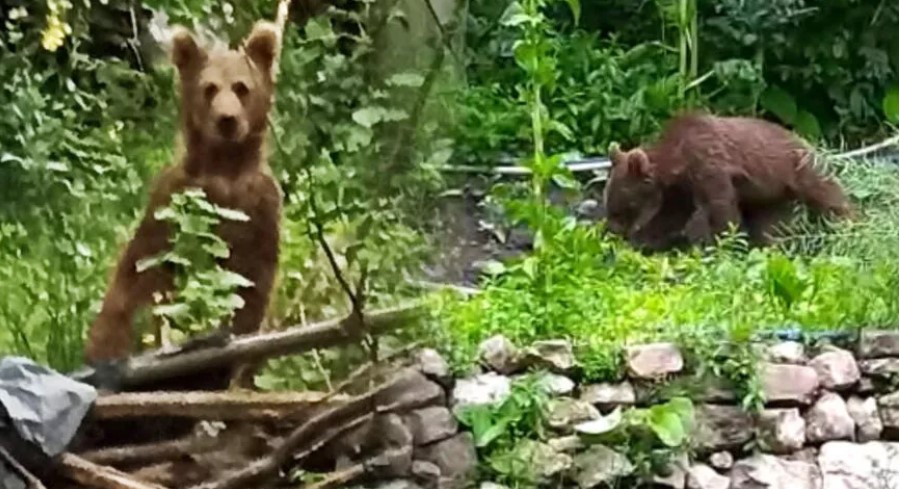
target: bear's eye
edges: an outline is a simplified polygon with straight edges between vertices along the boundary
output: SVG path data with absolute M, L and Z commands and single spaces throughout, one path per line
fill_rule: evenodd
M 209 83 L 211 84 L 207 84 L 204 88 L 204 97 L 208 100 L 210 100 L 215 96 L 218 91 L 218 87 L 216 85 Z
M 242 98 L 248 94 L 249 90 L 246 84 L 242 82 L 237 82 L 232 85 L 232 91 L 240 98 Z

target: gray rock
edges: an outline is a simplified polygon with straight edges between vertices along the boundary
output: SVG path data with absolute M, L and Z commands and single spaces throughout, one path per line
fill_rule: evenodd
M 841 441 L 833 441 L 824 444 L 821 448 L 818 459 L 823 477 L 823 489 L 887 489 L 897 487 L 898 479 L 898 443 L 869 442 L 862 444 L 857 444 Z
M 758 454 L 752 457 L 738 461 L 732 470 L 730 489 L 822 489 L 821 473 L 816 465 L 798 461 L 790 461 L 766 454 Z
M 891 381 L 895 379 L 900 371 L 900 358 L 883 358 L 881 359 L 860 360 L 859 367 L 862 375 L 884 381 Z
M 687 489 L 729 489 L 730 481 L 728 477 L 719 474 L 710 467 L 704 464 L 695 464 L 690 467 L 687 476 Z
M 374 487 L 376 489 L 423 489 L 421 486 L 410 480 L 406 479 L 396 479 L 394 480 L 385 481 L 377 483 Z
M 398 375 L 396 383 L 386 390 L 378 395 L 377 401 L 379 406 L 386 406 L 396 404 L 407 404 L 413 407 L 421 407 L 433 405 L 446 405 L 446 397 L 442 387 L 429 380 L 414 368 L 406 368 Z
M 571 343 L 566 340 L 545 340 L 541 341 L 536 341 L 525 351 L 526 361 L 528 365 L 540 368 L 544 368 L 557 373 L 566 373 L 572 371 L 576 364 L 576 362 Z
M 709 465 L 716 469 L 721 470 L 727 470 L 732 468 L 734 461 L 733 457 L 731 453 L 727 451 L 719 451 L 711 454 L 708 460 Z
M 900 341 L 897 330 L 862 330 L 858 347 L 858 353 L 859 357 L 865 359 L 883 357 L 897 357 L 900 353 Z
M 572 457 L 566 454 L 558 452 L 549 445 L 544 443 L 530 440 L 522 440 L 518 446 L 523 458 L 528 461 L 533 473 L 539 481 L 549 481 L 566 472 L 570 469 L 573 463 Z
M 818 452 L 815 447 L 806 447 L 781 458 L 791 461 L 798 461 L 803 462 L 814 465 L 817 465 Z
M 715 377 L 711 377 L 704 380 L 704 386 L 699 398 L 704 402 L 711 403 L 733 403 L 738 399 L 733 389 L 726 380 Z
M 786 454 L 801 449 L 805 442 L 805 422 L 797 408 L 787 409 L 768 409 L 759 414 L 758 423 L 759 431 L 758 436 L 764 450 L 778 454 Z
M 857 394 L 864 395 L 870 395 L 876 393 L 876 386 L 872 378 L 865 376 L 863 376 L 857 386 L 856 390 Z
M 763 392 L 768 403 L 793 405 L 808 404 L 812 401 L 819 386 L 818 375 L 814 369 L 806 366 L 766 363 L 761 367 L 761 380 Z
M 381 478 L 404 478 L 410 474 L 413 450 L 411 446 L 403 446 L 405 447 L 391 448 L 383 451 L 372 457 L 367 458 L 365 464 L 368 469 L 374 477 Z
M 879 414 L 881 420 L 884 428 L 896 432 L 898 429 L 898 421 L 900 421 L 900 415 L 898 415 L 898 392 L 879 397 L 877 402 Z
M 595 444 L 583 452 L 575 456 L 573 462 L 573 478 L 581 489 L 589 489 L 604 484 L 615 487 L 614 485 L 618 479 L 629 475 L 633 472 L 634 468 L 630 461 L 623 455 L 603 445 Z
M 793 341 L 784 341 L 770 346 L 767 351 L 767 360 L 773 363 L 788 364 L 805 365 L 808 360 L 806 356 L 804 344 Z
M 820 385 L 827 389 L 840 391 L 851 387 L 859 381 L 861 374 L 855 359 L 853 355 L 848 351 L 836 348 L 832 348 L 815 357 L 810 362 L 810 366 L 814 368 L 818 376 Z
M 564 453 L 573 453 L 581 450 L 586 447 L 583 441 L 577 434 L 548 439 L 547 443 L 551 448 L 557 452 Z
M 683 369 L 684 363 L 680 350 L 673 343 L 654 343 L 627 347 L 625 351 L 627 367 L 630 377 L 641 379 L 655 379 L 679 372 Z
M 825 392 L 805 414 L 806 426 L 806 437 L 809 442 L 815 443 L 835 440 L 852 439 L 854 435 L 854 423 L 848 411 L 845 401 L 837 394 L 830 392 Z
M 440 468 L 436 465 L 430 462 L 419 460 L 413 460 L 411 467 L 411 474 L 414 481 L 424 489 L 436 489 L 439 487 L 441 475 Z
M 754 425 L 752 415 L 736 406 L 704 404 L 697 407 L 695 415 L 696 425 L 695 441 L 699 450 L 703 452 L 710 452 L 740 448 L 752 438 Z
M 412 433 L 412 437 L 414 445 L 425 445 L 454 436 L 458 430 L 458 424 L 456 419 L 447 408 L 439 406 L 435 406 L 413 411 L 406 416 L 407 423 Z
M 865 399 L 855 396 L 851 396 L 847 401 L 847 406 L 848 412 L 853 420 L 856 427 L 856 440 L 862 442 L 877 440 L 880 438 L 883 427 L 879 414 L 877 402 L 874 397 L 869 397 Z
M 415 366 L 421 373 L 431 380 L 436 382 L 445 387 L 450 387 L 452 384 L 452 374 L 448 364 L 445 360 L 436 350 L 429 348 L 423 348 L 416 353 L 414 358 Z
M 503 399 L 509 394 L 511 386 L 511 380 L 507 377 L 499 375 L 493 372 L 478 375 L 469 378 L 457 380 L 452 393 L 453 407 L 455 411 L 463 407 L 473 405 L 482 405 L 495 403 Z
M 599 419 L 601 416 L 598 410 L 592 405 L 586 402 L 579 400 L 565 397 L 551 400 L 548 407 L 548 414 L 547 418 L 548 424 L 551 428 L 562 431 L 568 431 L 575 425 L 582 422 Z
M 550 373 L 548 372 L 543 375 L 540 380 L 541 385 L 547 390 L 549 394 L 556 396 L 564 396 L 569 395 L 575 390 L 575 382 L 568 377 L 560 374 Z
M 612 409 L 619 405 L 628 406 L 634 405 L 636 401 L 635 391 L 631 383 L 626 381 L 619 383 L 601 383 L 582 386 L 580 399 L 605 410 Z
M 521 353 L 511 341 L 502 335 L 498 334 L 491 337 L 481 342 L 478 348 L 479 357 L 484 364 L 491 369 L 501 374 L 508 375 L 516 372 L 522 369 L 523 365 Z
M 474 474 L 477 463 L 477 459 L 474 442 L 471 433 L 463 432 L 451 438 L 429 445 L 417 448 L 415 454 L 415 459 L 426 461 L 435 465 L 440 469 L 441 477 L 441 487 L 464 487 Z

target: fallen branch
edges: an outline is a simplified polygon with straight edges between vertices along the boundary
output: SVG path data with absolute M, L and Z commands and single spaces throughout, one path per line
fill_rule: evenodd
M 135 479 L 124 473 L 112 468 L 95 464 L 71 453 L 64 453 L 58 459 L 57 465 L 64 474 L 72 480 L 86 486 L 101 489 L 166 489 L 165 487 L 155 484 L 146 483 Z
M 364 464 L 355 464 L 345 469 L 328 474 L 324 479 L 316 483 L 305 486 L 308 489 L 338 489 L 346 487 L 366 474 L 366 469 Z
M 217 450 L 219 446 L 218 440 L 213 437 L 200 437 L 192 435 L 180 439 L 154 443 L 121 446 L 93 450 L 79 454 L 84 459 L 94 463 L 106 465 L 120 465 L 136 463 L 153 463 L 178 458 L 184 455 L 194 455 Z
M 299 413 L 322 404 L 327 394 L 317 392 L 261 393 L 242 391 L 214 392 L 198 391 L 189 392 L 145 392 L 123 393 L 100 396 L 95 402 L 91 414 L 94 419 L 108 419 L 147 416 L 171 416 L 202 419 L 231 420 L 247 420 L 281 418 L 287 413 Z
M 408 379 L 401 374 L 367 393 L 350 399 L 346 402 L 319 414 L 291 432 L 274 451 L 248 467 L 237 472 L 228 474 L 220 480 L 194 487 L 198 489 L 242 489 L 276 475 L 281 468 L 291 462 L 298 463 L 338 436 L 365 423 L 377 413 L 387 412 L 400 409 L 414 409 L 430 399 L 412 399 L 406 402 L 393 403 L 389 405 L 379 405 L 382 396 L 403 385 Z
M 154 352 L 131 359 L 121 380 L 122 387 L 133 387 L 153 382 L 258 359 L 299 353 L 316 348 L 326 348 L 356 341 L 360 338 L 346 333 L 359 328 L 347 327 L 344 323 L 352 318 L 334 319 L 304 326 L 291 327 L 282 331 L 238 337 L 223 346 L 212 346 L 169 356 L 161 352 Z M 425 310 L 421 303 L 413 303 L 402 306 L 374 311 L 365 314 L 366 329 L 360 333 L 377 334 L 401 327 L 421 317 Z

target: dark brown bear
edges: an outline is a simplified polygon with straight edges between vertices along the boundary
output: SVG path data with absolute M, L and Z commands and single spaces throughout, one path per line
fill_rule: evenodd
M 731 225 L 739 227 L 745 225 L 753 242 L 767 243 L 775 226 L 788 217 L 793 203 L 800 202 L 823 215 L 846 216 L 850 214 L 850 206 L 840 186 L 814 168 L 814 154 L 809 147 L 784 128 L 761 119 L 690 114 L 677 117 L 670 121 L 655 144 L 625 152 L 612 145 L 610 151 L 612 168 L 604 197 L 610 230 L 638 242 L 663 221 L 672 230 L 667 213 L 693 205 L 693 210 L 683 227 L 684 236 L 693 244 L 707 243 Z M 673 219 L 681 218 L 675 211 Z
M 279 36 L 274 25 L 262 21 L 255 26 L 240 50 L 219 48 L 207 51 L 199 46 L 190 33 L 182 29 L 173 35 L 172 58 L 179 74 L 181 102 L 180 111 L 184 154 L 179 163 L 165 169 L 154 183 L 145 215 L 119 262 L 103 302 L 102 309 L 90 330 L 84 354 L 89 364 L 118 360 L 128 356 L 134 346 L 132 322 L 137 309 L 150 305 L 154 294 L 171 289 L 173 280 L 172 274 L 159 266 L 138 273 L 134 265 L 141 259 L 158 254 L 169 246 L 170 234 L 166 223 L 154 219 L 154 211 L 169 203 L 171 195 L 190 187 L 199 187 L 205 191 L 208 199 L 217 205 L 242 211 L 251 218 L 246 222 L 224 222 L 216 232 L 229 244 L 230 256 L 222 266 L 248 278 L 255 285 L 240 290 L 246 304 L 236 312 L 232 326 L 233 334 L 255 333 L 264 317 L 278 262 L 281 203 L 280 188 L 270 174 L 264 155 L 264 142 L 274 89 L 273 72 Z

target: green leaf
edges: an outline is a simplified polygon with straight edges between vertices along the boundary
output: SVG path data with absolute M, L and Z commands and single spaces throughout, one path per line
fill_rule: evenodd
M 594 436 L 608 433 L 614 430 L 622 424 L 623 418 L 621 407 L 616 407 L 609 415 L 603 416 L 597 419 L 580 423 L 574 426 L 574 431 L 580 435 L 589 435 Z
M 535 277 L 537 272 L 538 260 L 536 256 L 529 256 L 523 260 L 522 265 L 522 269 L 528 278 L 533 280 Z
M 351 117 L 357 123 L 364 127 L 369 128 L 373 127 L 374 125 L 383 120 L 384 113 L 384 109 L 380 107 L 366 107 L 355 111 L 354 111 Z
M 793 124 L 798 115 L 797 113 L 798 109 L 794 98 L 787 92 L 775 86 L 771 86 L 766 88 L 760 97 L 760 105 L 766 110 L 776 115 L 784 124 Z
M 580 19 L 581 9 L 580 0 L 566 0 L 572 13 L 575 26 L 579 23 Z
M 211 255 L 216 258 L 228 258 L 230 255 L 230 251 L 227 245 L 224 241 L 215 241 L 213 242 L 204 244 L 202 247 L 205 251 Z
M 190 309 L 187 304 L 179 303 L 174 303 L 172 304 L 163 304 L 155 306 L 152 309 L 153 314 L 157 316 L 163 316 L 173 318 L 182 317 L 188 313 Z
M 801 109 L 797 114 L 794 124 L 795 130 L 808 139 L 813 140 L 818 140 L 821 136 L 821 129 L 815 116 L 808 112 Z
M 144 258 L 137 261 L 135 265 L 137 273 L 143 272 L 148 269 L 158 266 L 164 262 L 167 257 L 167 253 L 161 253 L 161 254 L 151 257 Z
M 227 270 L 222 270 L 217 277 L 219 284 L 228 287 L 251 287 L 255 284 L 243 276 L 237 273 Z
M 387 80 L 387 84 L 392 86 L 415 87 L 413 88 L 421 87 L 424 82 L 424 77 L 416 73 L 399 73 L 392 76 Z
M 882 106 L 884 113 L 890 123 L 898 124 L 898 89 L 895 87 L 888 90 L 882 102 Z
M 648 420 L 650 427 L 661 441 L 669 447 L 678 447 L 683 443 L 686 437 L 686 430 L 678 413 L 672 410 L 667 405 L 658 405 L 650 408 Z
M 215 210 L 216 214 L 220 217 L 227 220 L 234 221 L 245 222 L 250 220 L 249 216 L 245 213 L 239 210 L 232 209 L 215 206 Z

